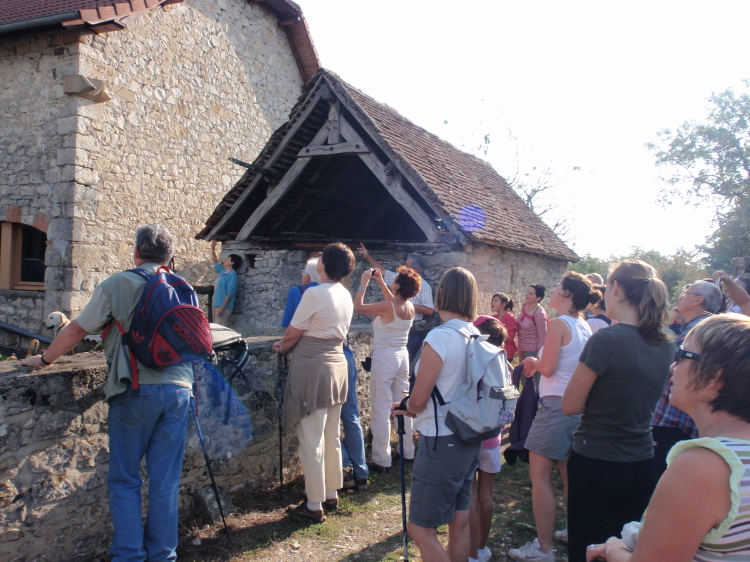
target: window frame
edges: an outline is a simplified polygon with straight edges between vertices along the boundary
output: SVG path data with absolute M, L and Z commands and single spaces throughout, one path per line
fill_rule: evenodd
M 23 224 L 3 221 L 0 225 L 0 290 L 45 291 L 45 282 L 30 282 L 21 280 L 21 266 L 23 231 Z

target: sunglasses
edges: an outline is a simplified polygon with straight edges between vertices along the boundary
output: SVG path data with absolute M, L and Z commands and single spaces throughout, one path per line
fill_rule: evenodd
M 676 347 L 674 358 L 674 363 L 678 363 L 682 359 L 689 359 L 699 361 L 701 358 L 700 354 L 682 349 L 681 345 Z

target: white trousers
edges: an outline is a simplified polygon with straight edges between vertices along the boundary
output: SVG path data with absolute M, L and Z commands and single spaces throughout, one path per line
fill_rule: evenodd
M 342 462 L 339 432 L 341 404 L 325 408 L 321 408 L 302 418 L 295 428 L 296 435 L 299 442 L 299 455 L 304 474 L 305 490 L 309 502 L 323 502 L 326 498 L 325 490 L 337 490 L 343 487 Z
M 372 357 L 370 393 L 371 407 L 371 428 L 373 437 L 371 458 L 373 462 L 381 466 L 391 467 L 391 420 L 390 409 L 394 402 L 400 402 L 408 393 L 408 383 L 409 359 L 406 347 L 394 348 L 378 348 L 373 350 Z M 404 446 L 404 459 L 413 459 L 415 450 L 411 417 L 404 416 L 405 425 Z

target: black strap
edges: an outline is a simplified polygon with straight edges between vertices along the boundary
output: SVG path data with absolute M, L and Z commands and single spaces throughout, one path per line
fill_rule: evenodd
M 611 325 L 612 320 L 607 317 L 607 316 L 603 314 L 600 314 L 596 316 L 593 318 L 599 319 L 603 321 L 609 325 Z

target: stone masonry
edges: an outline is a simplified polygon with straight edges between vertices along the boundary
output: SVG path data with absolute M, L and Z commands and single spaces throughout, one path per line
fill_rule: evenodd
M 89 353 L 60 359 L 53 367 L 31 372 L 12 363 L 0 363 L 0 559 L 8 562 L 81 561 L 100 559 L 107 552 L 111 536 L 106 480 L 108 467 L 107 408 L 103 393 L 106 370 L 102 353 Z M 217 484 L 229 493 L 247 487 L 258 489 L 278 483 L 277 355 L 271 352 L 271 338 L 250 340 L 251 361 L 245 370 L 245 378 L 236 377 L 228 425 L 224 424 L 227 394 L 224 388 L 215 405 L 208 389 L 212 378 L 204 373 L 199 384 L 199 407 L 201 423 Z M 192 497 L 210 484 L 195 424 L 191 419 L 188 424 L 185 460 L 180 484 L 180 513 L 183 520 L 190 519 Z M 288 482 L 301 473 L 293 431 L 284 435 L 284 481 Z M 371 333 L 350 334 L 356 354 L 357 366 L 371 351 Z M 359 371 L 358 393 L 365 425 L 369 421 L 368 373 Z
M 125 30 L 97 36 L 86 32 L 50 32 L 0 39 L 0 75 L 4 77 L 0 105 L 0 219 L 41 226 L 48 234 L 46 289 L 42 314 L 59 309 L 74 316 L 84 307 L 97 283 L 113 273 L 131 266 L 133 229 L 146 222 L 164 222 L 177 237 L 176 270 L 198 285 L 210 271 L 209 245 L 193 238 L 223 194 L 245 170 L 227 161 L 230 156 L 251 162 L 272 132 L 286 119 L 303 85 L 291 48 L 275 17 L 258 4 L 240 0 L 188 0 L 180 4 L 154 9 L 130 21 Z M 63 76 L 76 74 L 106 81 L 110 100 L 100 103 L 62 93 Z M 20 328 L 39 331 L 35 318 L 27 320 L 12 296 L 0 292 L 0 305 L 14 309 L 7 318 Z
M 505 292 L 516 300 L 516 315 L 520 310 L 520 304 L 530 283 L 540 283 L 546 286 L 548 295 L 567 269 L 567 262 L 482 244 L 470 244 L 464 248 L 448 247 L 441 251 L 422 252 L 426 263 L 425 279 L 431 284 L 434 296 L 440 277 L 450 267 L 459 266 L 470 270 L 477 280 L 480 296 L 478 314 L 489 313 L 491 297 L 496 292 Z M 239 274 L 238 296 L 230 323 L 233 328 L 247 335 L 267 335 L 281 333 L 279 326 L 289 288 L 300 283 L 300 275 L 308 257 L 308 252 L 300 250 L 261 249 L 249 243 L 226 242 L 221 257 L 234 252 L 244 257 L 245 263 Z M 372 247 L 369 253 L 388 268 L 394 270 L 405 262 L 409 251 Z M 351 278 L 343 281 L 355 294 L 362 271 L 370 265 L 357 256 L 357 264 Z M 382 295 L 376 283 L 371 283 L 364 302 L 382 301 Z M 353 321 L 353 327 L 367 327 L 374 319 L 355 314 Z M 254 267 L 248 267 L 249 255 L 254 258 Z

